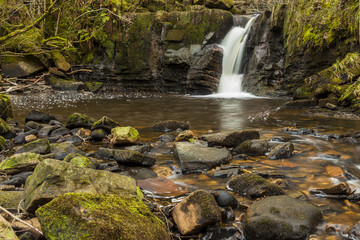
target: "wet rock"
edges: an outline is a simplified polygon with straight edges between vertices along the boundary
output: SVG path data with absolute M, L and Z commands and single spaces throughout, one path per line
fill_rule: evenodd
M 358 222 L 352 226 L 347 228 L 347 229 L 344 230 L 344 235 L 342 235 L 348 239 L 355 240 L 360 239 L 360 221 Z
M 139 145 L 129 146 L 124 149 L 128 150 L 137 151 L 137 152 L 144 153 L 150 152 L 153 148 L 153 146 L 152 145 L 147 143 L 148 144 Z
M 227 132 L 222 132 L 203 135 L 198 139 L 200 139 L 205 141 L 208 142 L 209 146 L 218 146 L 231 147 L 235 147 L 239 145 L 243 142 L 247 140 L 258 139 L 260 138 L 260 135 L 258 131 L 252 130 L 243 130 L 245 131 Z
M 121 196 L 110 194 L 104 195 L 100 194 L 78 193 L 68 193 L 50 202 L 36 211 L 36 215 L 39 219 L 46 239 L 87 239 L 91 240 L 98 239 L 134 239 L 155 240 L 159 239 L 170 240 L 170 236 L 164 223 L 156 217 L 140 199 L 130 196 Z
M 270 141 L 275 142 L 287 142 L 292 138 L 288 135 L 284 136 L 284 135 L 282 136 L 275 136 L 270 139 Z
M 86 128 L 90 129 L 93 124 L 94 124 L 95 120 L 95 119 L 84 114 L 77 113 L 73 113 L 73 114 L 69 116 L 67 120 L 66 127 L 70 129 L 79 128 Z
M 50 142 L 46 139 L 38 139 L 38 140 L 28 143 L 18 148 L 15 153 L 19 153 L 30 152 L 40 154 L 46 154 L 50 152 L 52 148 L 51 149 Z
M 40 130 L 43 126 L 43 125 L 33 121 L 28 121 L 30 122 L 26 122 L 24 129 L 24 132 L 27 132 L 33 130 Z
M 220 190 L 218 191 L 213 191 L 211 192 L 215 198 L 215 199 L 217 203 L 220 207 L 232 207 L 230 208 L 235 209 L 238 207 L 239 203 L 237 199 L 230 193 L 228 191 Z
M 272 160 L 274 160 L 284 158 L 289 158 L 293 155 L 294 147 L 292 143 L 291 142 L 287 142 L 287 143 L 280 144 L 276 146 L 276 147 L 271 150 L 267 157 Z
M 269 149 L 269 144 L 264 140 L 247 140 L 238 146 L 237 146 L 234 151 L 241 154 L 245 154 L 249 156 L 262 156 L 266 154 L 264 153 L 267 153 Z
M 54 158 L 58 160 L 62 160 L 69 154 L 73 153 L 77 153 L 83 155 L 85 155 L 85 153 L 69 142 L 64 142 L 62 143 L 57 143 L 51 144 L 51 146 L 52 150 L 50 154 L 52 154 Z
M 120 123 L 117 122 L 105 116 L 104 116 L 93 124 L 91 128 L 92 131 L 98 129 L 102 129 L 106 131 L 107 133 L 111 133 L 111 130 L 116 127 L 120 127 Z
M 164 177 L 157 177 L 155 178 L 150 178 L 142 180 L 138 180 L 137 182 L 138 186 L 142 189 L 150 192 L 155 195 L 165 197 L 178 197 L 185 194 L 189 192 L 185 190 L 180 186 L 176 184 L 171 180 Z
M 190 124 L 186 122 L 174 120 L 165 120 L 167 121 L 162 121 L 154 124 L 151 128 L 155 131 L 166 132 L 174 131 L 178 129 L 187 130 L 190 128 Z
M 213 196 L 209 193 L 203 190 L 197 190 L 191 194 L 175 206 L 172 212 L 173 218 L 178 228 L 182 235 L 186 235 L 195 234 L 199 232 L 206 227 L 217 223 L 221 221 L 221 214 L 217 204 Z
M 163 142 L 171 142 L 175 141 L 176 137 L 183 131 L 180 129 L 175 130 L 177 131 L 173 131 L 160 135 L 158 138 L 159 140 Z
M 235 168 L 231 169 L 214 169 L 206 172 L 205 174 L 208 176 L 220 178 L 228 178 L 232 176 L 238 175 L 240 173 L 240 169 L 238 168 Z
M 66 162 L 68 162 L 74 165 L 75 166 L 85 168 L 97 169 L 97 165 L 89 158 L 78 153 L 72 153 L 68 155 L 64 158 L 65 163 Z
M 100 141 L 105 138 L 107 137 L 108 133 L 106 130 L 100 128 L 98 129 L 92 130 L 91 133 L 91 139 Z
M 24 153 L 16 154 L 12 156 L 7 158 L 3 161 L 0 164 L 0 172 L 7 174 L 14 174 L 19 173 L 25 171 L 30 171 L 34 169 L 38 163 L 40 163 L 43 159 L 39 154 L 27 152 L 28 153 Z
M 111 132 L 111 141 L 110 139 L 111 144 L 116 145 L 135 145 L 139 143 L 140 141 L 140 136 L 137 130 L 134 128 L 130 126 L 126 126 L 128 127 L 117 127 L 112 129 Z
M 71 66 L 69 62 L 68 63 L 66 59 L 59 50 L 58 52 L 52 51 L 51 53 L 51 57 L 55 64 L 58 70 L 66 72 L 70 70 L 71 68 Z
M 325 108 L 332 110 L 336 110 L 337 108 L 338 107 L 334 104 L 330 103 L 326 103 Z
M 26 116 L 25 118 L 25 122 L 33 121 L 39 123 L 43 123 L 47 124 L 48 123 L 52 120 L 53 120 L 57 119 L 53 116 L 46 113 L 40 112 L 35 110 L 31 110 Z
M 242 233 L 240 232 L 238 228 L 234 227 L 212 227 L 214 228 L 207 229 L 206 234 L 200 239 L 203 240 L 234 240 L 243 239 Z
M 211 148 L 201 145 L 188 142 L 178 142 L 174 144 L 173 150 L 175 154 L 179 160 L 181 164 L 182 171 L 186 173 L 193 172 L 197 172 L 203 170 L 208 170 L 229 161 L 231 157 L 231 155 L 229 151 L 225 149 Z
M 10 179 L 7 180 L 0 183 L 0 185 L 14 185 L 15 187 L 19 187 L 25 184 L 26 180 L 32 173 L 32 171 L 23 171 L 19 173 L 11 176 Z
M 50 136 L 54 137 L 59 136 L 63 136 L 69 133 L 70 130 L 68 128 L 62 127 L 59 128 L 59 126 L 57 126 L 58 128 L 52 131 L 50 135 Z
M 73 144 L 80 143 L 84 142 L 84 140 L 78 136 L 67 136 L 69 137 L 65 137 L 65 141 Z
M 317 105 L 317 101 L 316 100 L 308 99 L 300 99 L 302 100 L 298 100 L 287 102 L 285 105 L 286 108 L 306 108 L 315 107 Z
M 344 175 L 344 174 L 343 170 L 339 167 L 335 166 L 326 166 L 326 170 L 327 174 L 331 177 L 340 177 Z
M 205 6 L 209 8 L 213 8 L 218 9 L 228 10 L 232 9 L 234 5 L 234 1 L 232 0 L 205 0 Z
M 274 196 L 272 197 L 265 198 L 252 204 L 247 210 L 245 218 L 245 238 L 251 240 L 256 240 L 260 239 L 265 240 L 282 239 L 293 240 L 306 239 L 309 234 L 314 231 L 316 226 L 322 220 L 322 214 L 316 207 L 308 203 L 285 196 Z
M 13 240 L 18 240 L 18 238 L 12 228 L 9 222 L 6 221 L 3 216 L 0 215 L 0 239 Z
M 324 188 L 311 189 L 308 191 L 312 194 L 318 194 L 337 195 L 350 195 L 356 191 L 354 190 L 352 190 L 349 184 L 345 182 L 343 182 L 334 186 L 331 186 Z
M 39 207 L 47 203 L 53 199 L 60 196 L 65 193 L 72 192 L 111 194 L 120 194 L 127 192 L 135 196 L 137 193 L 136 183 L 134 179 L 124 176 L 106 171 L 102 171 L 85 168 L 80 168 L 66 162 L 50 159 L 46 159 L 38 164 L 33 173 L 27 180 L 25 185 L 24 200 L 24 206 L 26 210 L 32 213 Z
M 5 121 L 1 118 L 0 119 L 0 135 L 7 139 L 13 138 L 17 135 L 16 134 Z
M 51 135 L 49 134 L 53 133 L 51 132 L 59 128 L 59 126 L 49 125 L 43 125 L 43 127 L 38 131 L 38 135 L 41 136 L 46 137 Z
M 316 131 L 312 129 L 304 128 L 299 128 L 287 127 L 283 129 L 285 130 L 283 131 L 290 133 L 290 134 L 303 135 L 317 135 Z
M 176 143 L 177 142 L 183 141 L 192 142 L 193 144 L 195 136 L 194 135 L 192 131 L 190 130 L 186 130 L 180 133 L 179 134 L 175 139 Z
M 312 94 L 311 89 L 310 89 L 307 87 L 302 86 L 302 87 L 297 88 L 294 93 L 293 96 L 293 100 L 306 99 L 307 99 L 311 98 Z
M 117 161 L 117 163 L 121 165 L 121 164 L 133 166 L 152 166 L 155 164 L 156 160 L 153 158 L 144 155 L 139 152 L 130 150 L 106 149 L 108 148 L 99 148 L 97 152 L 97 156 L 102 159 L 109 160 L 113 160 Z
M 85 90 L 90 92 L 94 93 L 100 90 L 101 88 L 104 84 L 101 82 L 85 82 Z
M 0 94 L 0 118 L 2 118 L 5 122 L 8 119 L 13 117 L 13 110 L 11 101 L 8 95 Z
M 0 191 L 0 206 L 8 210 L 17 210 L 19 206 L 19 203 L 22 201 L 23 197 L 23 191 Z M 4 240 L 6 240 L 5 238 Z
M 16 144 L 24 144 L 26 143 L 25 139 L 26 135 L 25 133 L 22 133 L 18 135 L 13 139 L 13 143 Z
M 246 173 L 241 175 L 234 177 L 228 181 L 227 186 L 231 189 L 236 192 L 247 196 L 251 198 L 258 198 L 266 196 L 283 195 L 285 193 L 282 188 L 275 184 L 269 182 L 262 177 L 252 173 Z
M 125 170 L 127 171 L 123 171 L 119 174 L 134 178 L 136 180 L 142 180 L 150 178 L 156 178 L 157 176 L 157 174 L 153 171 L 151 169 L 145 168 L 133 168 L 135 169 Z
M 56 76 L 51 76 L 49 80 L 49 84 L 51 85 L 53 89 L 63 91 L 69 90 L 73 90 L 75 91 L 84 89 L 85 85 L 83 82 L 80 82 L 72 80 L 67 80 L 55 77 Z
M 6 150 L 7 149 L 7 145 L 6 141 L 4 137 L 0 136 L 0 152 Z

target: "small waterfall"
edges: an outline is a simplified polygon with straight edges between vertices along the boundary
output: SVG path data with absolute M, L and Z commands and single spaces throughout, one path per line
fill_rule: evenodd
M 225 37 L 221 44 L 223 51 L 222 73 L 218 90 L 215 96 L 220 97 L 240 97 L 256 97 L 249 93 L 243 92 L 242 87 L 242 82 L 244 74 L 240 72 L 240 69 L 250 28 L 254 21 L 255 21 L 256 17 L 252 17 L 246 24 L 246 26 L 244 27 L 237 26 L 232 28 L 228 34 Z

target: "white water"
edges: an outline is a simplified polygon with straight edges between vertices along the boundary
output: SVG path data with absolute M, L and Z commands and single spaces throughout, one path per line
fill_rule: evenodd
M 219 87 L 217 93 L 212 95 L 212 97 L 231 98 L 252 98 L 257 97 L 249 93 L 243 91 L 242 86 L 242 82 L 244 74 L 240 73 L 240 69 L 242 62 L 248 35 L 250 28 L 256 17 L 252 17 L 248 22 L 245 27 L 233 27 L 230 31 L 225 37 L 221 44 L 223 50 L 222 75 L 220 79 Z

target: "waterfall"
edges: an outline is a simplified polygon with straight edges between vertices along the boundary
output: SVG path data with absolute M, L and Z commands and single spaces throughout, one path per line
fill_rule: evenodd
M 242 82 L 244 74 L 240 70 L 247 40 L 249 33 L 250 28 L 256 18 L 257 17 L 252 17 L 247 23 L 245 27 L 241 27 L 239 26 L 233 27 L 225 37 L 221 44 L 223 50 L 222 73 L 218 90 L 215 96 L 220 97 L 256 97 L 249 93 L 243 92 L 242 87 Z

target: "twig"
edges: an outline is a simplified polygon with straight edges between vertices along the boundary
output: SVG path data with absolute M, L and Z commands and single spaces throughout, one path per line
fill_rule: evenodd
M 44 234 L 40 231 L 40 230 L 28 223 L 22 220 L 16 216 L 14 215 L 10 212 L 1 206 L 0 205 L 0 210 L 4 211 L 6 213 L 10 216 L 17 221 L 18 221 L 29 227 L 42 235 Z
M 24 88 L 32 86 L 36 84 L 46 76 L 44 75 L 48 75 L 49 74 L 44 74 L 40 77 L 34 82 L 28 85 L 21 86 L 17 86 L 13 87 L 10 88 L 5 91 L 0 92 L 0 93 L 4 94 L 5 93 L 9 93 L 11 92 L 20 90 Z
M 94 71 L 90 69 L 77 69 L 79 70 L 75 70 L 66 74 L 71 75 L 78 72 L 90 72 L 90 73 Z

